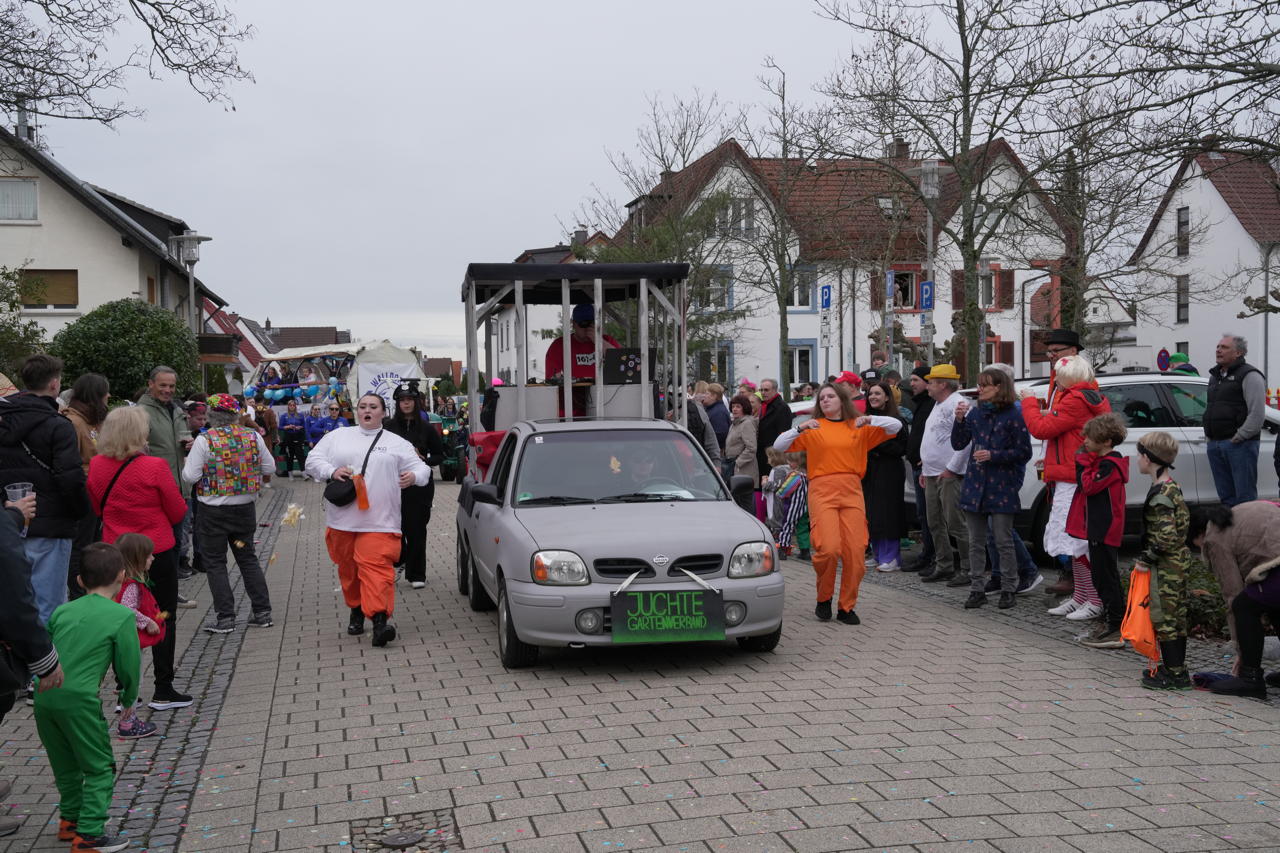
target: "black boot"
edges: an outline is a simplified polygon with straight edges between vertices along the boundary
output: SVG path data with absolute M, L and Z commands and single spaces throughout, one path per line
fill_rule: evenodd
M 1263 671 L 1260 667 L 1248 667 L 1241 665 L 1238 676 L 1215 682 L 1209 686 L 1212 693 L 1226 695 L 1243 696 L 1265 700 L 1267 684 L 1264 680 Z
M 396 634 L 395 626 L 388 623 L 388 616 L 384 611 L 376 614 L 372 617 L 373 629 L 372 645 L 376 647 L 382 647 L 395 638 Z
M 984 606 L 987 602 L 986 594 L 982 592 L 972 591 L 963 605 L 965 609 L 975 609 Z
M 818 619 L 824 621 L 829 621 L 832 617 L 832 602 L 829 598 L 829 600 L 817 602 L 815 609 L 815 614 Z
M 1182 637 L 1172 641 L 1160 641 L 1161 663 L 1154 674 L 1145 672 L 1141 684 L 1148 689 L 1171 690 L 1184 690 L 1191 689 L 1190 679 L 1184 664 L 1185 660 L 1186 638 Z
M 365 617 L 360 607 L 354 607 L 350 609 L 350 621 L 347 629 L 347 633 L 354 636 L 363 634 L 365 629 L 364 627 Z

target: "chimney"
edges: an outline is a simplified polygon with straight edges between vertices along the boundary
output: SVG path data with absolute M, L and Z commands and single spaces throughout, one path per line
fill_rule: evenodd
M 572 236 L 572 245 L 578 246 L 585 245 L 588 238 L 588 232 L 584 224 L 579 223 Z
M 31 123 L 24 98 L 19 98 L 16 104 L 16 122 L 15 135 L 24 142 L 34 145 L 36 141 L 36 130 L 34 124 Z
M 269 316 L 265 321 L 264 326 L 264 330 L 268 335 L 272 334 L 272 325 Z
M 895 136 L 891 148 L 890 156 L 894 159 L 904 160 L 910 158 L 910 147 L 906 140 L 899 136 Z
M 665 182 L 671 178 L 676 173 L 672 170 L 669 169 L 665 169 L 660 172 L 660 183 Z

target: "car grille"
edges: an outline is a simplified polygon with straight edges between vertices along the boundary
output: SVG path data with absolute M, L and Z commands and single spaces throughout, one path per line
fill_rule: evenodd
M 704 554 L 683 557 L 676 560 L 674 564 L 668 568 L 667 575 L 674 577 L 686 577 L 682 569 L 697 575 L 709 575 L 714 574 L 720 570 L 723 563 L 723 557 L 719 554 Z
M 656 572 L 649 563 L 643 560 L 632 558 L 600 558 L 593 561 L 593 568 L 599 576 L 611 578 L 626 578 L 638 571 L 641 578 L 654 577 Z

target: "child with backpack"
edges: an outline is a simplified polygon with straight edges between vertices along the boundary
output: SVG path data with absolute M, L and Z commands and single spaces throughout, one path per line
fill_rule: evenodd
M 1088 541 L 1090 577 L 1103 605 L 1103 621 L 1080 643 L 1093 648 L 1122 648 L 1125 642 L 1120 630 L 1126 605 L 1118 570 L 1118 554 L 1124 529 L 1128 459 L 1114 449 L 1126 439 L 1127 431 L 1124 421 L 1113 412 L 1093 417 L 1083 425 L 1083 447 L 1075 456 L 1077 486 L 1068 515 L 1067 532 L 1070 536 Z

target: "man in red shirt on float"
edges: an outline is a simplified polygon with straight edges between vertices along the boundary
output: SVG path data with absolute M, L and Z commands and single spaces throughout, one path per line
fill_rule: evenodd
M 594 381 L 596 373 L 596 357 L 594 340 L 595 324 L 595 307 L 590 304 L 578 304 L 572 310 L 571 354 L 574 362 L 571 371 L 572 381 Z M 548 348 L 545 359 L 545 377 L 549 381 L 563 375 L 563 336 L 555 338 Z M 586 388 L 574 389 L 574 417 L 585 417 L 587 400 Z M 620 344 L 610 335 L 601 335 L 603 347 L 619 348 Z

